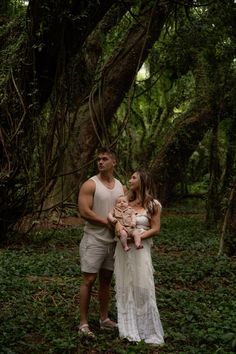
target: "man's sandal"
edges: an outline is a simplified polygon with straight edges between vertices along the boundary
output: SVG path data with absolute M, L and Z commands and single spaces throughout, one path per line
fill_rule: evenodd
M 89 325 L 88 324 L 84 324 L 80 326 L 78 332 L 79 335 L 82 336 L 87 337 L 93 339 L 91 338 L 95 338 L 95 334 L 89 329 Z
M 108 318 L 104 320 L 100 320 L 99 323 L 100 321 L 100 327 L 101 329 L 110 330 L 116 329 L 118 327 L 117 323 L 113 321 Z

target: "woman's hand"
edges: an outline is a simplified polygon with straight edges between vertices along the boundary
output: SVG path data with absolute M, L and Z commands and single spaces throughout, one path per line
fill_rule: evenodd
M 145 232 L 147 231 L 143 231 L 139 233 L 139 237 L 140 235 L 141 239 L 145 239 L 146 238 L 145 235 L 146 235 Z

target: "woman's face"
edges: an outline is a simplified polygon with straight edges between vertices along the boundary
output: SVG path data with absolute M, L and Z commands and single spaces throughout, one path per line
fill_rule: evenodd
M 140 183 L 140 178 L 138 173 L 136 172 L 134 173 L 133 173 L 129 181 L 129 185 L 131 190 L 133 191 L 137 191 L 139 189 Z

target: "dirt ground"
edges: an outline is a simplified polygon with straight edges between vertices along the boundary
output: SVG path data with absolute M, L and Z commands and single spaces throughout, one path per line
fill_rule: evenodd
M 72 228 L 77 226 L 78 225 L 84 225 L 84 221 L 81 217 L 77 216 L 63 216 L 61 217 L 56 214 L 51 214 L 50 217 L 38 219 L 28 215 L 21 219 L 19 223 L 15 226 L 15 229 L 21 231 L 26 232 L 30 230 L 40 230 L 59 229 Z M 182 216 L 186 213 L 181 213 L 166 211 L 165 211 L 161 213 L 163 217 L 168 217 L 168 216 L 181 214 Z M 193 215 L 191 216 L 202 217 L 202 215 L 198 214 Z M 187 215 L 189 215 L 188 212 Z
M 49 227 L 50 225 L 52 226 L 56 225 L 62 228 L 65 227 L 73 227 L 77 225 L 84 225 L 84 221 L 83 219 L 79 217 L 67 216 L 68 217 L 63 217 L 55 221 L 52 221 L 48 220 L 47 222 Z M 45 226 L 42 222 L 42 227 L 47 226 L 47 223 Z
M 34 219 L 33 217 L 29 216 L 25 216 L 25 217 L 21 219 L 17 225 L 16 224 L 15 229 L 20 231 L 21 232 L 25 232 L 29 230 L 39 230 L 60 229 L 71 228 L 79 225 L 84 225 L 84 221 L 82 218 L 74 216 L 58 217 L 55 216 L 53 217 L 41 219 Z

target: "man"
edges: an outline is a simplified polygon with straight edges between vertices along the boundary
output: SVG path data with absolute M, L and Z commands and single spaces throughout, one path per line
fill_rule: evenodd
M 80 288 L 80 319 L 79 334 L 87 336 L 91 338 L 95 337 L 94 333 L 90 330 L 88 323 L 88 312 L 92 287 L 99 274 L 99 292 L 100 314 L 100 327 L 103 329 L 112 329 L 117 327 L 117 324 L 109 319 L 108 314 L 109 290 L 113 272 L 114 263 L 113 259 L 115 247 L 115 242 L 112 228 L 107 219 L 108 214 L 113 207 L 118 196 L 125 193 L 121 183 L 113 177 L 113 172 L 116 165 L 116 158 L 113 152 L 104 148 L 98 152 L 97 159 L 98 174 L 87 180 L 81 187 L 78 200 L 80 214 L 86 221 L 83 237 L 80 244 L 80 250 L 81 270 L 83 274 L 83 281 Z

